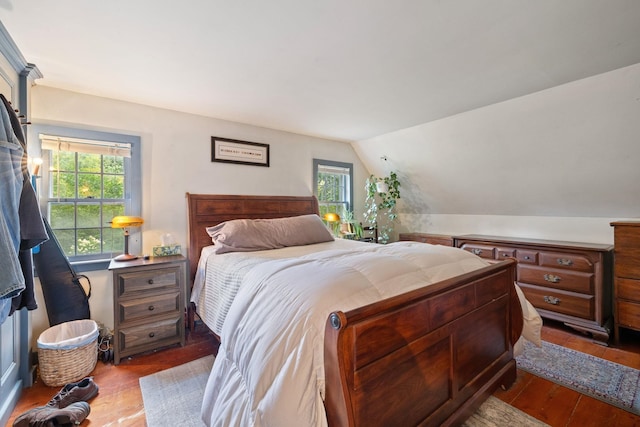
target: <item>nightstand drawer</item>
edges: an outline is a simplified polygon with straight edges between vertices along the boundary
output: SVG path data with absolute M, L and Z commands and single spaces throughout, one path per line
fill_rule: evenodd
M 118 330 L 118 336 L 121 352 L 125 353 L 129 353 L 133 351 L 144 351 L 145 348 L 153 349 L 161 345 L 163 341 L 172 342 L 179 342 L 181 335 L 181 329 L 183 325 L 183 318 L 181 314 L 180 316 L 138 326 Z
M 118 276 L 117 291 L 118 289 L 118 297 L 127 297 L 157 289 L 162 287 L 166 287 L 178 289 L 180 281 L 179 276 L 181 271 L 177 266 L 170 268 L 165 268 L 146 271 L 145 270 L 128 273 L 123 273 Z
M 119 308 L 120 324 L 142 318 L 148 319 L 153 316 L 159 316 L 173 312 L 179 313 L 180 309 L 180 293 L 177 291 L 171 293 L 156 295 L 144 298 L 139 298 L 119 301 Z
M 594 294 L 594 289 L 593 284 L 594 278 L 594 274 L 562 270 L 557 270 L 525 265 L 518 266 L 518 281 L 548 287 L 586 294 Z

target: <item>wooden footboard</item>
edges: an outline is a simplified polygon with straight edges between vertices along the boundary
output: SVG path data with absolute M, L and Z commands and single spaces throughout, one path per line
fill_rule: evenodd
M 508 260 L 480 270 L 347 312 L 333 312 L 328 319 L 325 334 L 326 410 L 330 426 L 436 426 L 461 424 L 499 385 L 509 387 L 516 378 L 516 367 L 513 355 L 513 345 L 522 331 L 522 312 L 514 286 L 516 261 Z

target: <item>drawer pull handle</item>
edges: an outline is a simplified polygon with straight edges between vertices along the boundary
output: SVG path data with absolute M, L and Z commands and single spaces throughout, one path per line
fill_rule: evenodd
M 155 309 L 154 305 L 150 305 L 148 308 L 149 311 L 153 311 Z
M 153 332 L 151 332 L 147 335 L 151 338 L 153 338 L 155 335 L 155 333 Z
M 566 259 L 558 258 L 557 261 L 558 265 L 569 266 L 571 266 L 573 263 L 574 262 L 570 259 Z
M 554 305 L 559 305 L 561 301 L 560 300 L 559 298 L 551 296 L 544 296 L 544 301 L 547 303 Z
M 501 255 L 504 257 L 508 257 L 511 256 L 507 253 L 502 253 Z
M 556 283 L 560 282 L 561 278 L 562 277 L 550 274 L 545 274 L 544 276 L 544 280 L 552 283 Z
M 482 253 L 482 249 L 475 248 L 470 251 L 475 255 L 480 255 Z
M 527 255 L 528 256 L 524 256 L 525 261 L 526 260 L 530 260 L 531 258 L 531 257 Z
M 154 282 L 154 280 L 153 279 L 149 279 L 148 282 L 148 284 L 153 284 Z

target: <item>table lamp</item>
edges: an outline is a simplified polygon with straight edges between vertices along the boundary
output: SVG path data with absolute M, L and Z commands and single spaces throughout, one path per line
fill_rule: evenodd
M 129 234 L 129 227 L 137 227 L 141 226 L 144 222 L 142 218 L 133 216 L 117 216 L 112 219 L 111 224 L 112 228 L 124 228 L 124 253 L 114 258 L 115 261 L 128 261 L 133 260 L 138 258 L 138 256 L 129 254 L 129 248 L 128 244 Z
M 333 212 L 329 212 L 324 215 L 323 218 L 328 224 L 331 227 L 334 237 L 337 233 L 337 225 L 340 221 L 340 217 L 337 213 Z

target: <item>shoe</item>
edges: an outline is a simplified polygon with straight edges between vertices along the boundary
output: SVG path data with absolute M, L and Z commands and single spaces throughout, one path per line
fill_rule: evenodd
M 85 402 L 91 399 L 97 395 L 99 390 L 98 385 L 94 382 L 92 377 L 87 377 L 77 382 L 66 384 L 47 404 L 47 406 L 57 408 L 64 408 L 73 403 L 78 402 Z
M 38 427 L 61 426 L 69 427 L 81 424 L 86 419 L 90 412 L 90 405 L 86 402 L 75 402 L 62 409 L 49 406 L 38 407 L 30 410 L 19 416 L 13 423 L 13 427 Z

